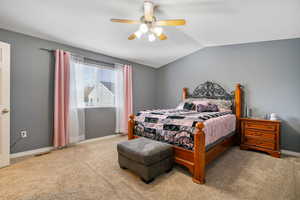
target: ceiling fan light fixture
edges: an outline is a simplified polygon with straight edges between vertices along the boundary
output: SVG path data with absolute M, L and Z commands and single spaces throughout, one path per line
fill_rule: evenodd
M 143 33 L 147 33 L 149 29 L 147 25 L 143 23 L 143 24 L 140 25 L 139 30 L 140 31 Z
M 167 35 L 165 34 L 163 28 L 161 27 L 168 26 L 182 26 L 186 24 L 186 21 L 183 19 L 171 19 L 159 20 L 155 17 L 154 12 L 157 7 L 153 1 L 149 0 L 143 0 L 144 4 L 144 12 L 142 16 L 141 16 L 139 20 L 121 19 L 111 19 L 112 22 L 131 24 L 139 24 L 139 26 L 138 30 L 134 33 L 133 33 L 128 36 L 128 40 L 133 40 L 137 38 L 142 38 L 144 34 L 147 36 L 149 41 L 152 42 L 156 40 L 157 39 L 161 41 L 164 40 L 168 39 Z
M 139 30 L 134 33 L 137 38 L 140 39 L 143 33 Z
M 160 36 L 162 34 L 163 30 L 161 27 L 155 27 L 154 29 L 153 27 L 153 32 L 158 36 Z
M 148 35 L 148 40 L 151 42 L 155 41 L 156 39 L 155 35 L 152 33 Z

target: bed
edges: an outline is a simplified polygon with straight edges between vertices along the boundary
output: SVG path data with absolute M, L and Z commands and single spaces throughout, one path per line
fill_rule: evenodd
M 140 137 L 144 137 L 168 143 L 173 145 L 175 157 L 175 162 L 188 168 L 193 177 L 194 182 L 200 184 L 205 183 L 205 167 L 219 155 L 225 151 L 234 144 L 239 141 L 239 123 L 242 113 L 242 92 L 241 85 L 238 83 L 234 92 L 229 93 L 219 84 L 208 81 L 200 85 L 190 94 L 187 88 L 183 88 L 182 100 L 185 106 L 190 104 L 185 102 L 204 101 L 221 101 L 232 102 L 231 110 L 221 110 L 210 112 L 198 112 L 197 109 L 186 109 L 178 108 L 174 109 L 156 110 L 141 111 L 135 116 L 133 115 L 129 116 L 128 127 L 128 140 Z

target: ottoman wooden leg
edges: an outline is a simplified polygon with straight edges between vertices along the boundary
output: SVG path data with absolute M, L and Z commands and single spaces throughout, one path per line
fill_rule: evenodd
M 142 177 L 141 179 L 144 183 L 148 184 L 154 181 L 154 178 L 153 178 L 149 180 L 144 180 Z
M 172 171 L 173 167 L 170 168 L 164 172 L 168 173 Z
M 126 170 L 127 168 L 123 166 L 120 166 L 121 169 Z

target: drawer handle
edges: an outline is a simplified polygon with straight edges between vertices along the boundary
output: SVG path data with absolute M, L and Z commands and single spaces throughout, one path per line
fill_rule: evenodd
M 267 126 L 263 125 L 263 127 L 270 129 L 273 129 L 275 127 L 271 126 Z M 257 127 L 257 125 L 249 124 L 248 123 L 248 127 Z
M 258 132 L 250 132 L 247 134 L 251 135 L 258 136 L 263 136 L 265 134 Z

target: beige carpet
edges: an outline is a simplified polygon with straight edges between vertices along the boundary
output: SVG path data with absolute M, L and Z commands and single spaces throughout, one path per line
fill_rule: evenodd
M 183 200 L 196 199 L 201 200 L 228 199 L 232 200 L 237 199 L 280 199 L 284 200 L 293 199 L 300 199 L 300 158 L 286 157 L 279 159 L 273 158 L 265 154 L 248 151 L 242 151 L 235 147 L 230 150 L 210 165 L 207 170 L 206 185 L 198 185 L 192 182 L 191 177 L 185 169 L 177 166 L 170 173 L 162 175 L 149 185 L 144 184 L 138 177 L 126 170 L 122 170 L 118 166 L 116 148 L 117 143 L 127 138 L 118 136 L 116 138 L 78 145 L 63 150 L 59 150 L 40 157 L 29 157 L 25 159 L 19 159 L 9 167 L 0 169 L 0 200 L 96 200 L 100 199 L 111 200 L 118 199 L 143 200 L 157 200 L 162 199 Z

